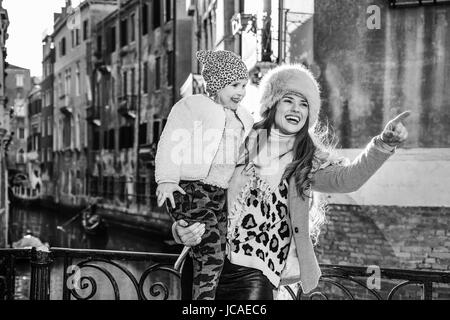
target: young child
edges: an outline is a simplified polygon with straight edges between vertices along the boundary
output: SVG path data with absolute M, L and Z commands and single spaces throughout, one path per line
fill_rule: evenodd
M 238 159 L 240 147 L 252 128 L 254 118 L 239 104 L 245 95 L 245 88 L 248 81 L 248 70 L 240 57 L 229 51 L 199 51 L 196 56 L 203 66 L 201 73 L 206 83 L 207 95 L 196 95 L 185 97 L 173 106 L 159 141 L 155 162 L 155 179 L 158 186 L 156 193 L 159 207 L 167 200 L 167 210 L 176 221 L 183 220 L 191 224 L 198 222 L 205 224 L 205 232 L 200 243 L 189 251 L 193 260 L 193 289 L 192 296 L 194 300 L 213 300 L 225 257 L 227 225 L 226 191 Z

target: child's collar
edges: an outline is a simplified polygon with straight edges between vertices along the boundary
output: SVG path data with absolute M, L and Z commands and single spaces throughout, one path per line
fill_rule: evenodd
M 223 106 L 225 109 L 229 109 L 233 111 L 236 111 L 238 108 L 238 106 L 232 107 L 223 105 Z
M 232 106 L 226 106 L 219 103 L 214 99 L 214 97 L 207 95 L 205 96 L 207 97 L 215 103 L 221 106 L 225 109 L 229 109 L 233 111 L 236 111 L 238 109 L 239 105 L 231 107 Z

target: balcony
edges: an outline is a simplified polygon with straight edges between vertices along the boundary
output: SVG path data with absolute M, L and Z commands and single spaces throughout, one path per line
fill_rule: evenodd
M 64 102 L 62 106 L 61 105 L 60 110 L 65 116 L 70 117 L 72 116 L 73 110 L 73 102 L 72 97 L 66 95 L 64 98 Z
M 103 299 L 168 300 L 180 299 L 179 287 L 180 273 L 173 267 L 178 255 L 135 252 L 51 248 L 45 251 L 32 249 L 0 249 L 0 300 L 30 299 L 35 300 L 99 300 Z M 339 300 L 389 300 L 420 299 L 427 300 L 438 299 L 441 291 L 444 296 L 450 292 L 450 272 L 424 271 L 382 268 L 374 271 L 371 267 L 326 265 L 321 265 L 322 275 L 319 285 L 312 293 L 304 294 L 299 286 L 292 285 L 283 287 L 280 291 L 285 293 L 284 299 L 301 300 L 312 299 Z M 20 291 L 20 287 L 30 289 Z
M 100 108 L 96 106 L 91 106 L 86 108 L 86 120 L 96 125 L 96 126 L 100 126 L 101 125 L 100 114 Z
M 118 98 L 119 102 L 118 110 L 119 114 L 120 114 L 126 118 L 131 119 L 135 119 L 136 117 L 137 103 L 137 96 L 135 95 L 128 95 L 124 96 Z
M 33 150 L 28 152 L 26 158 L 27 156 L 27 160 L 31 162 L 38 161 L 39 159 L 39 155 L 37 151 L 35 150 Z

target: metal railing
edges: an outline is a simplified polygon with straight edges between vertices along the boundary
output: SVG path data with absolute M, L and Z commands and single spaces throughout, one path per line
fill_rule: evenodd
M 121 300 L 122 297 L 140 300 L 158 299 L 162 300 L 173 299 L 178 299 L 179 292 L 176 288 L 179 283 L 180 273 L 172 268 L 178 255 L 166 254 L 117 251 L 56 248 L 52 248 L 48 251 L 42 251 L 33 249 L 0 249 L 0 300 L 14 300 L 16 295 L 16 283 L 19 278 L 28 278 L 29 295 L 25 295 L 24 299 L 37 300 L 59 299 L 66 300 L 88 300 L 105 296 L 105 291 L 112 287 L 112 294 L 107 299 Z M 141 266 L 136 268 L 136 264 Z M 59 286 L 51 286 L 55 284 Z
M 17 298 L 16 282 L 21 279 L 29 277 L 29 292 L 25 299 L 38 300 L 60 299 L 65 300 L 116 299 L 114 300 L 129 299 L 144 300 L 157 299 L 161 300 L 180 299 L 180 272 L 173 267 L 178 256 L 171 254 L 56 248 L 51 248 L 48 252 L 31 249 L 0 249 L 0 300 L 13 300 Z M 356 266 L 342 266 L 321 264 L 322 276 L 317 287 L 312 293 L 304 294 L 299 285 L 283 287 L 288 299 L 298 300 L 313 299 L 375 299 L 379 300 L 408 299 L 435 299 L 436 290 L 444 290 L 446 294 L 450 294 L 450 272 L 413 270 L 382 268 L 378 270 L 379 274 L 368 273 L 368 268 Z
M 320 266 L 322 273 L 318 287 L 309 294 L 304 294 L 300 288 L 296 291 L 288 286 L 284 286 L 293 300 L 316 299 L 321 299 L 328 300 L 339 299 L 356 300 L 360 299 L 379 300 L 412 299 L 417 299 L 430 300 L 434 299 L 433 294 L 438 293 L 437 290 L 443 291 L 445 296 L 450 294 L 450 272 L 440 271 L 430 271 L 389 268 L 381 268 L 377 266 L 361 267 L 363 266 L 347 266 L 339 265 L 321 264 Z

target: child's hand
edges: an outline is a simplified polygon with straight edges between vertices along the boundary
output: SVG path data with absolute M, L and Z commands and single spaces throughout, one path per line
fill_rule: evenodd
M 406 119 L 410 115 L 410 111 L 405 111 L 396 117 L 392 120 L 388 122 L 381 135 L 381 139 L 387 144 L 392 147 L 395 147 L 404 142 L 408 136 L 408 132 L 406 128 L 402 123 L 402 120 Z
M 166 182 L 167 183 L 162 183 L 158 185 L 156 192 L 158 202 L 158 206 L 161 207 L 167 199 L 169 199 L 173 209 L 174 207 L 175 209 L 175 203 L 173 195 L 174 192 L 178 191 L 183 194 L 187 194 L 185 192 L 178 184 L 174 183 Z

